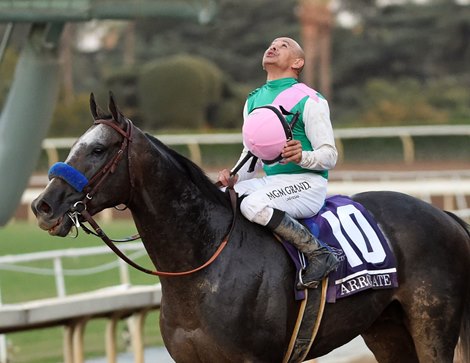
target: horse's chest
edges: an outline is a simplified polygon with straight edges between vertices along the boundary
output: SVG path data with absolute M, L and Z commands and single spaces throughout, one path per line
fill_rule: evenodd
M 162 301 L 160 321 L 162 335 L 165 345 L 175 361 L 179 363 L 192 362 L 190 363 L 207 362 L 218 362 L 222 363 L 235 362 L 231 359 L 237 354 L 229 348 L 223 343 L 229 339 L 228 329 L 223 328 L 231 325 L 219 314 L 221 306 L 217 306 L 217 299 L 211 297 L 217 286 L 204 286 L 205 293 L 197 297 L 185 298 L 180 298 L 176 301 L 170 300 Z M 226 355 L 228 350 L 233 352 L 228 358 Z M 235 361 L 242 362 L 247 361 L 244 359 L 239 359 Z M 228 335 L 224 335 L 224 329 Z
M 179 363 L 210 363 L 214 362 L 221 363 L 233 363 L 238 362 L 249 363 L 254 362 L 249 353 L 237 350 L 232 348 L 228 345 L 222 345 L 212 336 L 207 334 L 200 328 L 190 330 L 182 327 L 172 330 L 169 339 L 164 341 L 168 350 L 175 361 Z
M 199 347 L 203 344 L 207 345 L 207 337 L 202 333 L 201 329 L 188 329 L 184 327 L 169 328 L 168 331 L 162 332 L 164 335 L 167 348 L 173 357 L 178 362 L 195 362 L 195 357 L 199 356 Z

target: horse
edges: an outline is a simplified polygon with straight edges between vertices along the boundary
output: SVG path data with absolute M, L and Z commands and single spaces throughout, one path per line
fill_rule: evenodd
M 74 143 L 64 164 L 78 173 L 78 181 L 52 175 L 46 188 L 32 203 L 39 227 L 55 236 L 65 236 L 85 212 L 92 216 L 104 209 L 124 204 L 129 208 L 148 255 L 156 269 L 163 272 L 160 278 L 162 293 L 160 321 L 161 334 L 168 352 L 177 363 L 281 362 L 286 352 L 297 315 L 299 303 L 293 298 L 295 268 L 279 242 L 266 228 L 248 221 L 234 209 L 228 193 L 219 189 L 197 165 L 134 125 L 120 110 L 111 93 L 106 113 L 97 105 L 92 93 L 89 106 L 95 123 Z M 399 287 L 391 289 L 368 290 L 326 305 L 321 324 L 306 359 L 322 356 L 360 335 L 379 363 L 452 363 L 456 349 L 466 363 L 470 361 L 470 230 L 468 225 L 456 216 L 409 195 L 391 191 L 362 192 L 350 198 L 360 203 L 373 215 L 387 239 L 396 257 Z

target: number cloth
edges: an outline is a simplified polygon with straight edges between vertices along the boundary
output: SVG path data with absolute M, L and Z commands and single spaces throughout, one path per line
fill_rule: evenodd
M 336 255 L 340 262 L 339 268 L 330 274 L 327 296 L 327 302 L 333 302 L 337 299 L 346 297 L 363 290 L 370 289 L 380 289 L 398 287 L 396 261 L 392 251 L 387 241 L 371 215 L 362 205 L 345 196 L 338 195 L 327 198 L 325 204 L 316 216 L 310 219 L 301 221 L 312 230 L 316 229 L 320 240 L 328 244 Z

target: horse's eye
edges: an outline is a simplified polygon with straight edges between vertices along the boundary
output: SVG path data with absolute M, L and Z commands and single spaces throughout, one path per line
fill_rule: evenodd
M 104 148 L 100 147 L 96 147 L 92 150 L 92 154 L 96 156 L 102 155 L 104 152 Z

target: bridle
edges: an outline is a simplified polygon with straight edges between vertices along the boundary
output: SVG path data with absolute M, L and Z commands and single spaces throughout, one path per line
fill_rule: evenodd
M 119 162 L 122 158 L 127 150 L 129 149 L 132 142 L 134 125 L 130 120 L 126 119 L 126 129 L 125 131 L 114 122 L 112 120 L 101 119 L 95 120 L 94 125 L 104 124 L 110 127 L 123 136 L 123 140 L 117 153 L 90 179 L 85 189 L 87 199 L 91 199 L 96 193 L 101 185 L 110 174 L 113 174 Z M 129 175 L 130 175 L 131 163 L 130 153 L 127 151 Z M 131 192 L 134 188 L 134 183 L 132 178 L 130 178 L 131 186 Z
M 101 238 L 110 249 L 119 257 L 127 263 L 138 270 L 151 275 L 172 277 L 189 275 L 205 268 L 215 261 L 227 244 L 234 229 L 236 219 L 237 207 L 237 196 L 233 188 L 228 188 L 233 212 L 233 219 L 228 233 L 212 256 L 203 264 L 198 267 L 191 270 L 178 272 L 170 272 L 154 270 L 150 270 L 136 263 L 126 256 L 113 242 L 125 242 L 140 239 L 138 234 L 122 240 L 113 240 L 109 238 L 87 210 L 87 203 L 91 201 L 98 192 L 102 184 L 109 176 L 113 174 L 119 162 L 127 151 L 129 177 L 131 185 L 129 200 L 130 201 L 132 197 L 132 192 L 135 186 L 131 175 L 131 159 L 129 150 L 132 142 L 134 125 L 130 120 L 126 119 L 126 129 L 121 129 L 113 120 L 99 119 L 94 122 L 95 125 L 103 124 L 110 127 L 123 136 L 123 140 L 118 151 L 88 182 L 84 189 L 85 195 L 83 199 L 76 202 L 68 213 L 69 217 L 77 228 L 81 227 L 86 233 L 90 233 Z M 80 216 L 88 222 L 95 232 L 92 231 L 81 222 Z

